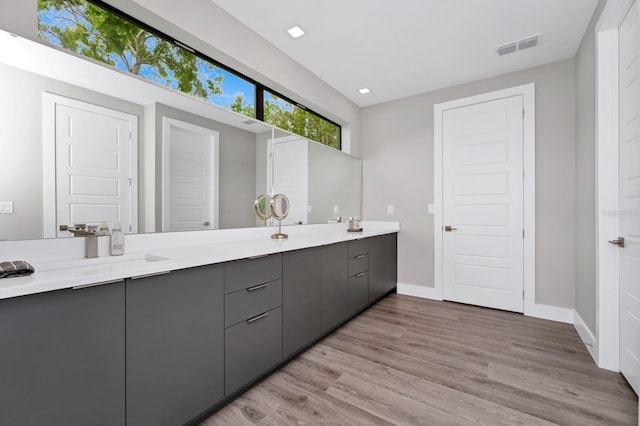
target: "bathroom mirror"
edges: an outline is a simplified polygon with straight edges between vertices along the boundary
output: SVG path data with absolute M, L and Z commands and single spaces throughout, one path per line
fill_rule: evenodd
M 112 222 L 128 214 L 131 224 L 126 233 L 160 232 L 265 226 L 255 220 L 252 204 L 258 194 L 283 193 L 291 198 L 291 211 L 284 224 L 326 223 L 338 216 L 359 216 L 361 200 L 361 161 L 347 154 L 277 129 L 258 121 L 54 48 L 0 31 L 0 42 L 3 52 L 0 62 L 0 158 L 8 159 L 0 169 L 0 201 L 12 205 L 12 213 L 0 213 L 0 240 L 18 240 L 69 236 L 59 226 L 90 222 L 87 218 Z M 137 147 L 123 152 L 114 152 L 99 146 L 89 150 L 76 149 L 71 141 L 63 150 L 54 142 L 64 118 L 76 114 L 80 124 L 86 104 L 111 117 L 119 113 L 110 128 L 86 119 L 84 130 L 92 130 L 105 145 L 109 144 L 104 135 L 137 139 Z M 74 160 L 83 159 L 82 166 L 105 170 L 128 156 L 128 163 L 134 171 L 130 175 L 110 176 L 98 173 L 87 176 L 82 168 L 73 170 L 70 164 L 60 165 L 57 158 L 69 158 L 69 149 L 74 150 Z M 295 157 L 305 166 L 306 176 L 299 170 L 288 174 L 290 150 L 284 146 L 296 147 L 307 155 Z M 178 144 L 185 137 L 200 141 L 200 146 L 207 146 L 206 154 L 199 155 Z M 131 203 L 126 205 L 104 203 L 107 198 L 127 193 Z M 296 176 L 299 197 L 288 187 L 286 176 Z M 74 195 L 90 196 L 78 203 Z M 66 175 L 59 174 L 66 167 Z
M 270 203 L 270 207 L 271 213 L 273 218 L 278 221 L 278 232 L 272 235 L 271 238 L 280 240 L 288 238 L 288 234 L 282 233 L 282 221 L 286 218 L 289 213 L 290 209 L 290 204 L 288 198 L 283 194 L 275 194 L 271 199 Z
M 275 194 L 271 199 L 270 203 L 270 207 L 271 213 L 274 218 L 278 220 L 282 220 L 286 218 L 289 212 L 290 208 L 289 201 L 287 197 L 283 194 Z
M 260 220 L 267 221 L 272 216 L 271 207 L 271 196 L 264 194 L 258 196 L 254 202 L 254 210 L 257 216 Z

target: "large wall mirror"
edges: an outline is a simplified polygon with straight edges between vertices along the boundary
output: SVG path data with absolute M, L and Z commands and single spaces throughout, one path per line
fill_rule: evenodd
M 64 227 L 78 223 L 123 222 L 123 229 L 130 233 L 161 232 L 265 226 L 253 213 L 253 202 L 258 194 L 285 193 L 291 201 L 291 211 L 284 224 L 328 223 L 340 217 L 359 216 L 361 207 L 361 161 L 344 153 L 194 98 L 48 46 L 0 31 L 0 43 L 3 53 L 0 58 L 0 133 L 0 206 L 9 206 L 0 210 L 0 240 L 71 237 Z

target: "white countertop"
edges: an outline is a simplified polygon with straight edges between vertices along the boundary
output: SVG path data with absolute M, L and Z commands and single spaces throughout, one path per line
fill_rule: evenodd
M 68 288 L 87 286 L 121 280 L 125 278 L 156 274 L 169 271 L 319 246 L 391 233 L 399 231 L 399 222 L 380 222 L 362 221 L 364 231 L 360 233 L 349 233 L 345 223 L 283 227 L 283 231 L 289 235 L 288 239 L 279 241 L 269 238 L 276 228 L 253 228 L 156 234 L 126 235 L 125 256 L 108 256 L 108 237 L 100 237 L 100 257 L 96 259 L 84 259 L 84 238 L 77 238 L 8 242 L 0 242 L 0 261 L 25 260 L 33 265 L 36 272 L 30 276 L 0 279 L 0 299 L 8 298 Z

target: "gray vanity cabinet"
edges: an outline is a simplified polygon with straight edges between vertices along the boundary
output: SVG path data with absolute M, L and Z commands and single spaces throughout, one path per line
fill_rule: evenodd
M 0 300 L 0 425 L 123 425 L 125 421 L 125 294 L 124 282 L 74 290 L 70 289 Z
M 224 398 L 224 298 L 223 265 L 213 265 L 177 271 L 161 275 L 126 281 L 126 299 L 127 425 L 177 425 L 186 423 Z
M 225 263 L 225 329 L 224 334 L 225 356 L 225 395 L 229 396 L 261 375 L 282 361 L 282 338 L 283 334 L 282 323 L 282 255 L 275 254 L 267 256 Z
M 368 268 L 369 274 L 369 303 L 373 303 L 395 287 L 397 283 L 397 234 L 395 233 L 368 238 L 368 252 L 369 264 Z
M 321 296 L 322 294 L 321 305 L 322 331 L 323 333 L 335 327 L 345 321 L 350 315 L 348 300 L 348 284 L 347 280 L 348 268 L 348 244 L 345 242 L 321 247 Z
M 349 241 L 348 253 L 349 257 L 348 262 L 348 298 L 349 311 L 351 315 L 355 314 L 363 309 L 368 305 L 369 297 L 369 242 L 370 238 Z
M 283 357 L 286 358 L 299 350 L 319 337 L 322 331 L 321 314 L 322 280 L 322 260 L 323 246 L 283 253 Z

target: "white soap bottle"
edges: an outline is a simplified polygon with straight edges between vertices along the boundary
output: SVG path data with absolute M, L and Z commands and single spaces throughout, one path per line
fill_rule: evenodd
M 120 222 L 115 222 L 110 237 L 110 255 L 115 256 L 124 254 L 124 234 L 121 228 Z

